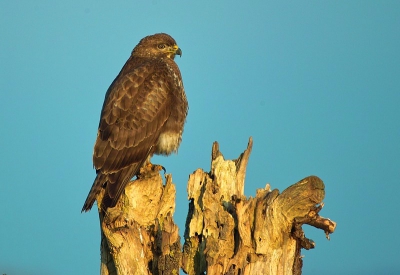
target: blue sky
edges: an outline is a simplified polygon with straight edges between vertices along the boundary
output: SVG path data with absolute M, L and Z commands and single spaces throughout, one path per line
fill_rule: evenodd
M 400 1 L 256 1 L 250 2 L 215 1 L 0 1 L 0 90 L 1 140 L 0 163 L 2 179 L 0 185 L 0 274 L 99 274 L 99 224 L 96 210 L 81 215 L 80 210 L 95 176 L 91 160 L 100 111 L 106 90 L 129 56 L 132 49 L 143 36 L 164 31 L 174 37 L 184 53 L 177 61 L 182 73 L 190 108 L 182 143 L 178 154 L 170 157 L 154 157 L 153 162 L 161 164 L 171 173 L 178 189 L 175 219 L 183 232 L 188 205 L 186 190 L 188 175 L 198 168 L 209 170 L 212 141 L 218 141 L 226 159 L 236 158 L 246 147 L 249 136 L 253 137 L 254 145 L 248 166 L 245 191 L 249 197 L 267 183 L 281 190 L 309 175 L 318 175 L 326 185 L 325 207 L 320 214 L 337 222 L 338 226 L 330 241 L 326 240 L 322 231 L 306 227 L 306 236 L 317 242 L 315 250 L 305 251 L 303 274 L 399 274 L 398 249 L 400 245 L 398 204 L 400 169 Z

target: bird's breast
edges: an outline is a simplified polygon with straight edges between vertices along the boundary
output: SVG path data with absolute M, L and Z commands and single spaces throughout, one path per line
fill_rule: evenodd
M 161 134 L 159 137 L 156 148 L 155 153 L 156 154 L 168 155 L 174 152 L 177 152 L 181 139 L 182 134 L 181 132 L 177 133 L 177 132 L 168 131 Z

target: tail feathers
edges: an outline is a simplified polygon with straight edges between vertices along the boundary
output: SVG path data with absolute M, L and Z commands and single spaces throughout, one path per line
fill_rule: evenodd
M 152 148 L 151 146 L 146 156 L 141 162 L 134 163 L 130 166 L 124 168 L 114 173 L 104 174 L 99 171 L 89 193 L 81 211 L 82 212 L 88 212 L 92 207 L 97 196 L 103 187 L 106 187 L 106 192 L 102 202 L 102 208 L 114 207 L 118 201 L 127 184 L 135 175 L 139 173 L 140 167 L 145 163 L 150 161 L 150 152 Z
M 139 172 L 140 163 L 136 163 L 119 171 L 115 173 L 109 174 L 103 174 L 99 171 L 98 173 L 85 202 L 81 212 L 88 212 L 92 207 L 95 201 L 97 196 L 102 188 L 106 187 L 106 192 L 103 199 L 102 204 L 102 208 L 114 207 L 118 201 L 122 193 L 130 179 Z
M 110 205 L 107 206 L 110 207 L 115 207 L 121 195 L 129 181 L 138 173 L 140 168 L 140 163 L 127 167 L 121 170 L 117 173 L 111 175 L 110 173 L 109 177 L 110 181 L 111 184 L 107 184 L 106 189 L 108 195 L 111 200 Z
M 99 173 L 98 173 L 95 179 L 90 191 L 88 195 L 81 211 L 82 212 L 88 212 L 92 207 L 95 201 L 97 196 L 104 184 L 107 180 L 107 176 L 103 174 Z

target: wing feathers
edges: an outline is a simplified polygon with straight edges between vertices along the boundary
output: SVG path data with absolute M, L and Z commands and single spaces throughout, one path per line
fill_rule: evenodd
M 114 173 L 119 170 L 140 161 L 148 155 L 148 148 L 155 144 L 164 124 L 170 115 L 169 86 L 165 83 L 168 83 L 163 74 L 156 73 L 146 68 L 154 64 L 148 64 L 123 76 L 120 80 L 116 81 L 104 103 L 100 121 L 98 135 L 94 149 L 93 160 L 96 169 L 101 169 L 103 173 Z

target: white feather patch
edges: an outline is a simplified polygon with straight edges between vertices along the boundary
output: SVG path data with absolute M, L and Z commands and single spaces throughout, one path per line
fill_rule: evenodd
M 154 153 L 159 154 L 168 155 L 172 153 L 173 152 L 177 152 L 177 150 L 181 141 L 181 133 L 167 132 L 161 134 L 158 140 L 156 152 Z

